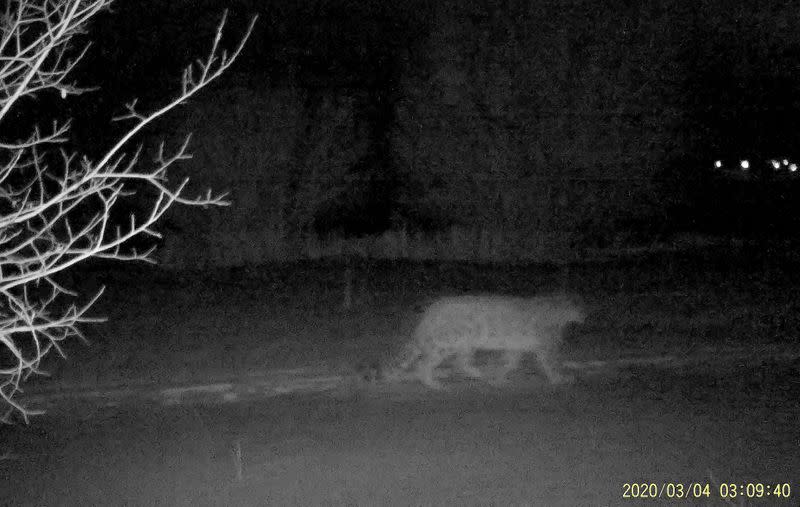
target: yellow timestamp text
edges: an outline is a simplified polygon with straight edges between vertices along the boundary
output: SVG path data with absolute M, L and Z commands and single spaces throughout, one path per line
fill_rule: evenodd
M 736 483 L 732 482 L 716 484 L 697 482 L 682 483 L 676 482 L 632 482 L 622 484 L 622 499 L 696 499 L 718 497 L 724 500 L 767 498 L 782 499 L 789 499 L 792 495 L 792 487 L 790 483 L 768 483 L 756 482 Z
M 724 499 L 729 499 L 744 498 L 748 499 L 761 498 L 791 498 L 792 490 L 790 483 L 772 483 L 748 482 L 746 483 L 721 483 L 718 487 L 720 497 Z

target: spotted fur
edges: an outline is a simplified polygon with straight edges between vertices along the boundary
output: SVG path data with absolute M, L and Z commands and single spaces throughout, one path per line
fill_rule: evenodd
M 431 388 L 438 389 L 443 386 L 437 377 L 437 369 L 446 361 L 453 359 L 453 365 L 469 378 L 485 378 L 484 371 L 474 365 L 474 353 L 479 350 L 499 351 L 501 356 L 499 369 L 490 383 L 503 384 L 508 374 L 519 366 L 520 360 L 527 354 L 535 355 L 542 372 L 551 384 L 563 383 L 569 379 L 559 371 L 555 360 L 567 325 L 571 323 L 584 323 L 585 311 L 570 298 L 559 296 L 546 296 L 527 298 L 496 296 L 457 296 L 441 298 L 426 309 L 415 330 L 413 337 L 398 360 L 395 369 L 388 377 L 409 376 L 416 378 Z

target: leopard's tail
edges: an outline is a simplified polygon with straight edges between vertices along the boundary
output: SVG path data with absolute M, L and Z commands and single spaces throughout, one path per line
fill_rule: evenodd
M 409 373 L 413 371 L 415 365 L 423 355 L 423 351 L 416 342 L 412 341 L 405 346 L 402 350 L 383 370 L 382 377 L 387 380 L 400 380 L 409 376 Z

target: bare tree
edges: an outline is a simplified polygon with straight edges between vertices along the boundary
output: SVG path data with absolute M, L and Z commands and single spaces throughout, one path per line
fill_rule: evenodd
M 92 257 L 153 262 L 152 249 L 142 252 L 122 248 L 127 241 L 140 234 L 161 238 L 152 225 L 175 203 L 195 206 L 228 205 L 225 194 L 214 195 L 210 192 L 190 199 L 182 195 L 188 180 L 170 186 L 165 173 L 177 161 L 191 157 L 187 152 L 188 138 L 174 153 L 166 154 L 162 142 L 152 168 L 138 171 L 141 145 L 131 155 L 123 151 L 144 127 L 188 99 L 224 72 L 238 56 L 254 28 L 255 16 L 232 54 L 220 48 L 220 43 L 227 13 L 220 20 L 208 56 L 184 68 L 179 95 L 153 112 L 143 113 L 136 109 L 136 100 L 126 105 L 126 113 L 114 120 L 133 122 L 129 129 L 97 161 L 65 150 L 70 123 L 54 121 L 48 130 L 34 129 L 27 138 L 10 141 L 0 138 L 0 402 L 4 406 L 3 422 L 16 412 L 26 419 L 37 412 L 21 405 L 15 397 L 21 390 L 21 383 L 40 371 L 41 361 L 53 348 L 63 355 L 59 343 L 70 337 L 82 337 L 77 325 L 102 320 L 86 316 L 87 309 L 100 297 L 102 290 L 83 306 L 71 305 L 65 310 L 55 310 L 60 295 L 77 296 L 54 281 L 53 275 Z M 89 91 L 65 80 L 89 48 L 76 49 L 74 37 L 84 34 L 89 20 L 108 7 L 112 0 L 9 0 L 0 16 L 0 123 L 12 118 L 10 112 L 23 98 L 46 92 L 58 92 L 62 98 Z M 156 190 L 144 216 L 132 215 L 124 227 L 113 222 L 110 214 L 122 197 L 132 196 L 140 186 Z

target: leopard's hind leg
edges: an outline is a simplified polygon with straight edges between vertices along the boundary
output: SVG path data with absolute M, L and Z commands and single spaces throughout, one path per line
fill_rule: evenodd
M 442 389 L 444 385 L 436 378 L 436 370 L 442 363 L 447 356 L 440 349 L 425 350 L 425 352 L 416 364 L 414 371 L 417 378 L 425 385 L 433 389 L 438 390 Z

